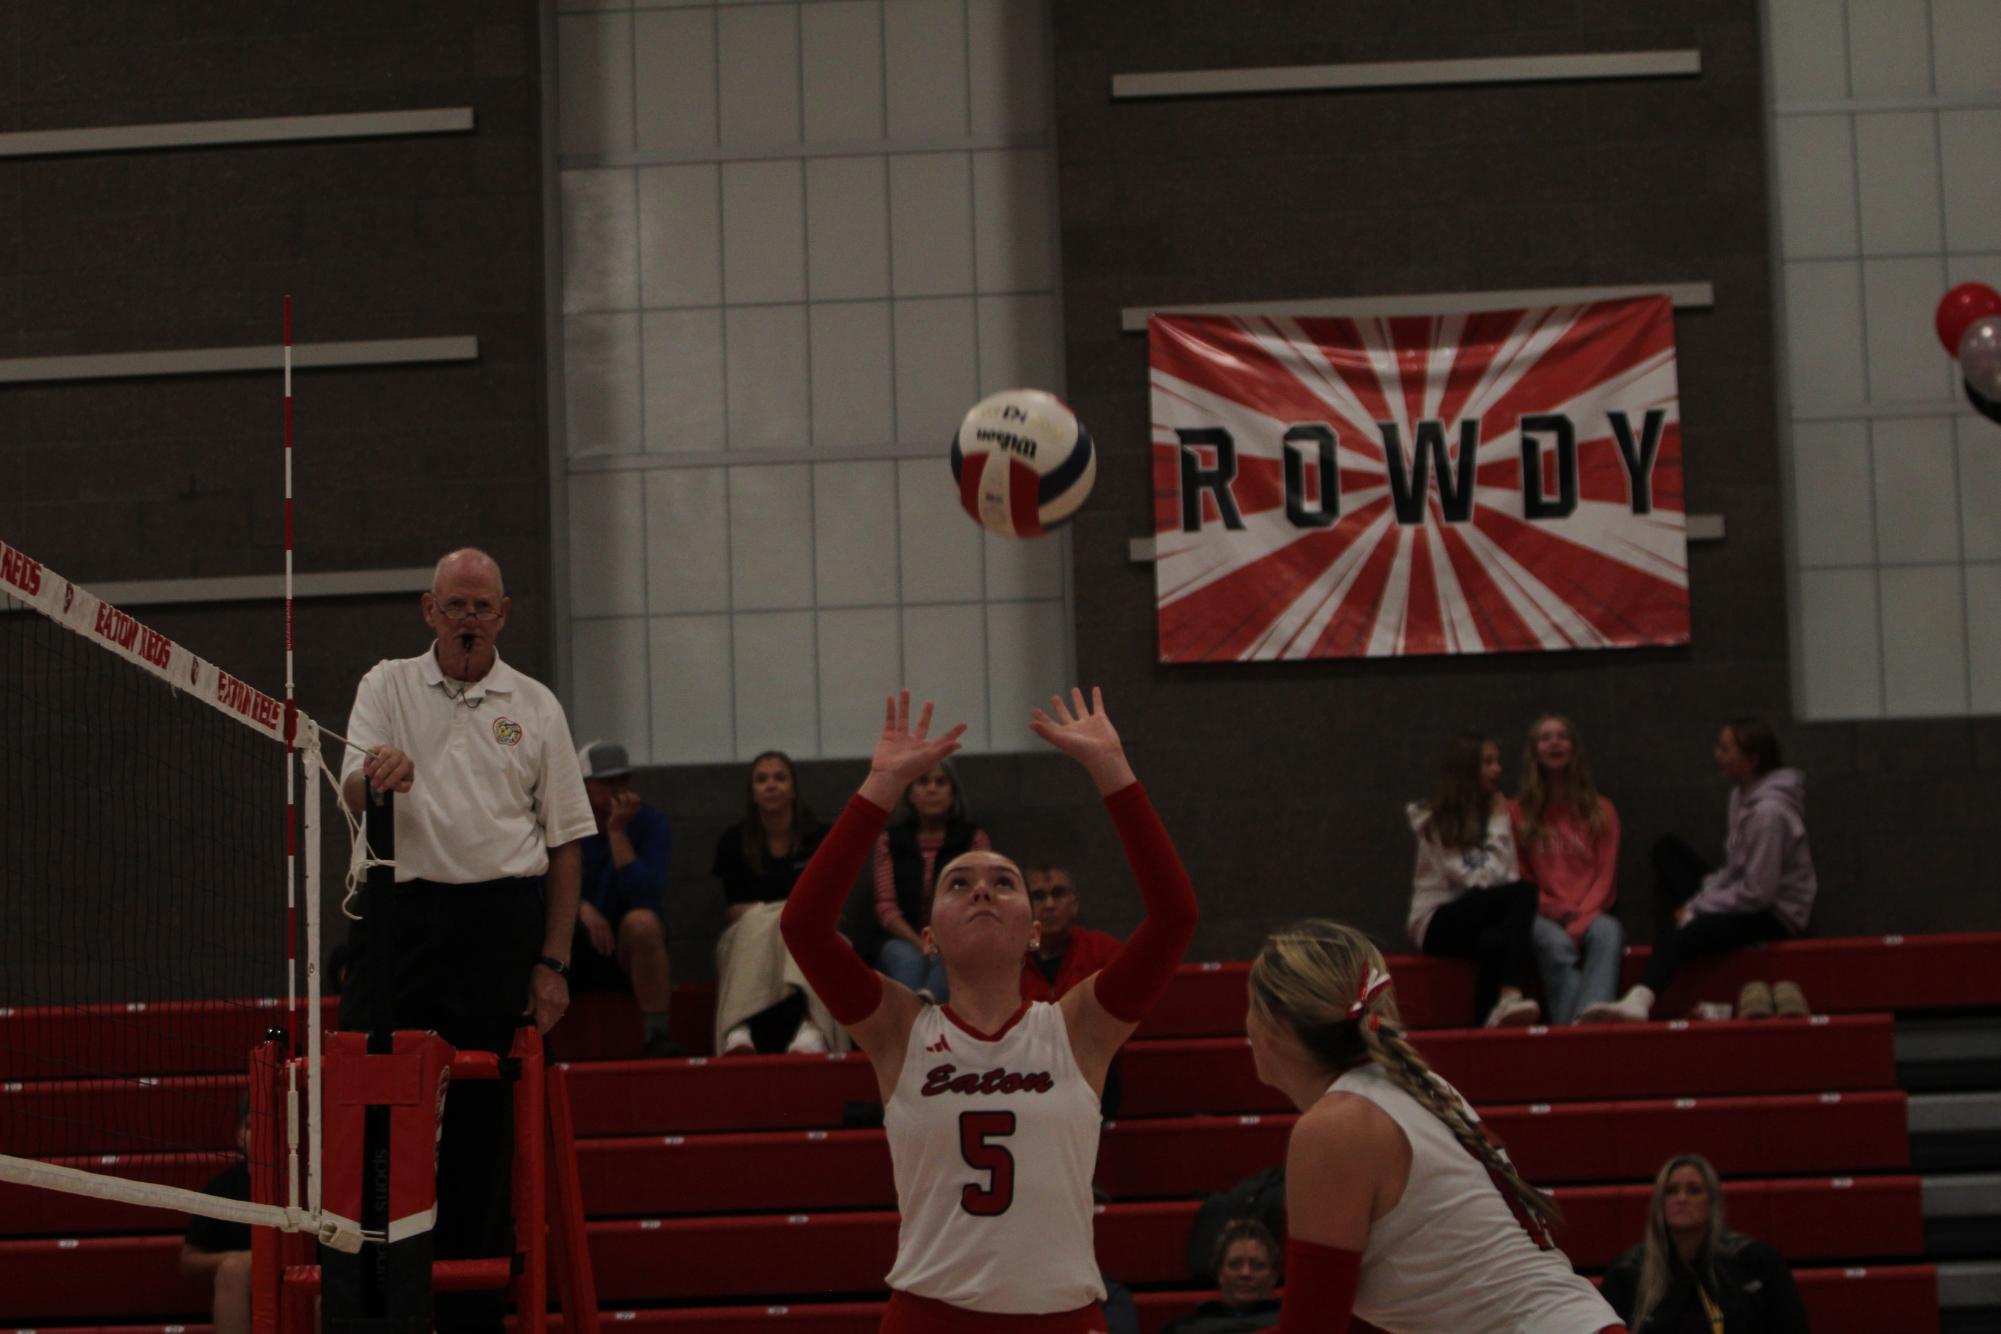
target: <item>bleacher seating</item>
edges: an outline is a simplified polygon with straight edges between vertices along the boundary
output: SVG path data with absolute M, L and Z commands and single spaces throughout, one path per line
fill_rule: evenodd
M 1806 1021 L 1660 1023 L 1634 1027 L 1490 1032 L 1456 1027 L 1470 1011 L 1470 968 L 1444 960 L 1395 958 L 1399 1000 L 1431 1061 L 1476 1102 L 1531 1178 L 1555 1188 L 1568 1217 L 1562 1244 L 1580 1268 L 1599 1269 L 1637 1238 L 1651 1174 L 1668 1153 L 1692 1147 L 1723 1171 L 1732 1225 L 1774 1243 L 1794 1260 L 1818 1330 L 1876 1334 L 1937 1328 L 1937 1282 L 1927 1258 L 1922 1183 L 1912 1173 L 1906 1094 L 1897 1087 L 1895 1014 L 2001 1007 L 2001 935 L 1788 942 L 1688 970 L 1660 1011 L 1679 1014 L 1697 999 L 1729 999 L 1746 976 L 1798 979 L 1820 1013 Z M 897 1225 L 882 1131 L 842 1128 L 845 1104 L 875 1102 L 874 1078 L 859 1055 L 639 1061 L 627 1058 L 637 1029 L 622 998 L 583 997 L 556 1047 L 568 1059 L 593 1262 L 606 1309 L 633 1308 L 618 1323 L 690 1334 L 769 1326 L 797 1334 L 873 1331 Z M 1242 1032 L 1244 964 L 1189 964 L 1122 1058 L 1125 1105 L 1102 1141 L 1099 1252 L 1106 1271 L 1134 1285 L 1148 1334 L 1201 1299 L 1183 1269 L 1183 1245 L 1198 1197 L 1279 1160 L 1294 1113 L 1254 1080 Z M 0 1320 L 133 1322 L 201 1316 L 205 1297 L 175 1270 L 182 1218 L 162 1211 L 0 1185 Z M 152 1069 L 139 1056 L 87 1050 L 88 1024 L 64 1048 L 75 1069 L 121 1068 L 130 1078 L 92 1080 L 91 1097 L 110 1124 L 146 1123 L 162 1138 L 221 1151 L 230 1138 L 238 1068 L 225 1059 L 234 1031 L 257 1012 L 148 1007 L 148 1022 L 186 1025 L 174 1070 Z M 216 1155 L 186 1152 L 125 1154 L 95 1169 L 193 1186 L 214 1172 Z M 683 986 L 674 1001 L 682 1040 L 706 1046 L 708 993 Z M 1 1066 L 0 1098 L 47 1099 L 49 1069 Z M 39 1153 L 55 1138 L 3 1149 Z

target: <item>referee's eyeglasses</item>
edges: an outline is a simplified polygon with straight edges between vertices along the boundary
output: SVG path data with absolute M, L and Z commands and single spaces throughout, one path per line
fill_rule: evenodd
M 498 619 L 501 614 L 499 608 L 492 604 L 484 601 L 472 603 L 456 599 L 436 604 L 439 611 L 447 620 L 458 621 L 469 619 L 482 623 L 489 623 Z

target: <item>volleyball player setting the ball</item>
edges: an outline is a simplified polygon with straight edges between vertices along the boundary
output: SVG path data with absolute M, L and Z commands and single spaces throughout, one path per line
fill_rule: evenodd
M 1456 1090 L 1430 1070 L 1402 1031 L 1383 957 L 1360 932 L 1331 921 L 1306 921 L 1269 936 L 1250 970 L 1248 1031 L 1260 1081 L 1286 1094 L 1302 1113 L 1290 1137 L 1287 1159 L 1288 1252 L 1280 1334 L 1339 1334 L 1354 1315 L 1399 1334 L 1625 1334 L 1616 1314 L 1554 1246 L 1549 1229 L 1560 1217 L 1553 1202 L 1520 1177 L 1501 1145 Z
M 1078 1334 L 1106 1329 L 1096 1304 L 1105 1294 L 1095 1261 L 1091 1184 L 1099 1138 L 1099 1101 L 1108 1066 L 1118 1049 L 1165 990 L 1193 934 L 1197 912 L 1193 889 L 1094 689 L 1089 705 L 1077 690 L 1032 717 L 1035 733 L 1083 765 L 1106 803 L 1145 902 L 1147 917 L 1106 967 L 1053 1004 L 1022 1001 L 1021 962 L 1038 935 L 1018 866 L 997 852 L 967 852 L 940 869 L 924 944 L 945 962 L 952 1001 L 935 1007 L 869 968 L 836 932 L 838 914 L 893 805 L 908 784 L 958 749 L 963 723 L 930 738 L 931 703 L 911 725 L 909 692 L 890 699 L 868 777 L 814 855 L 787 902 L 780 924 L 788 947 L 818 994 L 871 1060 L 882 1096 L 901 1219 L 889 1306 L 881 1328 L 890 1334 L 985 1330 Z

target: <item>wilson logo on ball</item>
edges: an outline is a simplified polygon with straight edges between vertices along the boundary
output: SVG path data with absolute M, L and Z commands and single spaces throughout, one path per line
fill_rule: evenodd
M 1095 450 L 1089 433 L 1063 401 L 1042 390 L 1010 389 L 987 397 L 967 412 L 951 445 L 950 462 L 963 509 L 985 528 L 1005 536 L 1038 536 L 1072 517 L 1088 495 L 1095 480 Z

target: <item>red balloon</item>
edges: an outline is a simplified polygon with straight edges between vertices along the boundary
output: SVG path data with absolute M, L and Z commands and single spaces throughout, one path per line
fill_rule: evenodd
M 1968 326 L 1976 320 L 1990 315 L 2001 314 L 2001 293 L 1983 283 L 1968 282 L 1952 287 L 1941 300 L 1936 311 L 1935 326 L 1938 337 L 1950 356 L 1957 357 L 1959 342 Z

